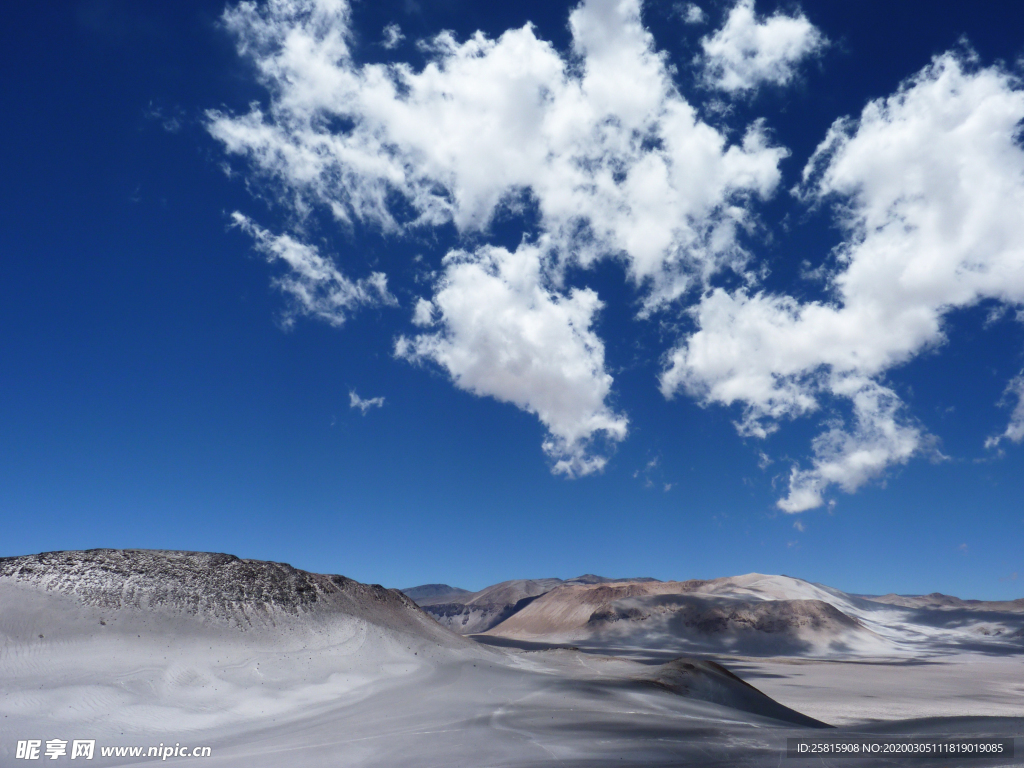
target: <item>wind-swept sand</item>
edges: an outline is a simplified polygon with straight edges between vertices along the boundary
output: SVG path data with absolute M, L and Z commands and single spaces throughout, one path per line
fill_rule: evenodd
M 0 560 L 0 765 L 12 764 L 17 739 L 96 738 L 98 746 L 176 743 L 212 746 L 211 766 L 571 766 L 778 766 L 788 737 L 827 732 L 788 700 L 775 701 L 713 661 L 687 658 L 648 663 L 568 650 L 526 651 L 483 646 L 444 629 L 400 593 L 338 577 L 305 573 L 284 565 L 210 554 L 102 550 Z M 956 724 L 959 733 L 1023 733 L 1024 720 L 982 718 Z M 940 727 L 883 722 L 872 727 L 892 734 Z M 97 758 L 92 765 L 152 765 L 152 760 Z M 759 681 L 774 682 L 770 668 L 747 667 Z
M 731 670 L 767 694 L 808 715 L 838 726 L 867 725 L 922 718 L 993 717 L 1020 717 L 1024 711 L 1024 659 L 1020 656 L 991 656 L 979 654 L 958 654 L 923 660 L 850 660 L 844 661 L 729 657 L 721 659 Z M 1019 763 L 1024 764 L 1024 755 L 1018 754 Z

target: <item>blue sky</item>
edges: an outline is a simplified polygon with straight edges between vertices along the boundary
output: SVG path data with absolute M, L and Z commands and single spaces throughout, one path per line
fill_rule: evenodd
M 946 592 L 974 598 L 1014 598 L 1022 593 L 1024 386 L 1024 169 L 1021 11 L 1012 4 L 810 3 L 521 3 L 500 8 L 460 0 L 363 3 L 317 0 L 250 5 L 89 0 L 56 6 L 16 1 L 2 30 L 0 363 L 2 555 L 102 546 L 224 551 L 401 587 L 438 581 L 473 589 L 504 579 L 596 573 L 686 579 L 755 571 L 795 575 L 855 592 Z

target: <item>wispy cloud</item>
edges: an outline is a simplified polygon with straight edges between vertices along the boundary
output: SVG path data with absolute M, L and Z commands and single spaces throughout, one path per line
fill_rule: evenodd
M 674 12 L 688 24 L 700 24 L 706 22 L 706 15 L 701 7 L 692 2 L 688 3 L 677 2 L 673 7 Z
M 186 114 L 179 108 L 170 109 L 162 107 L 151 101 L 144 113 L 146 118 L 152 120 L 159 122 L 162 128 L 169 133 L 177 133 L 184 127 L 186 120 Z
M 649 459 L 643 467 L 634 471 L 632 477 L 635 479 L 641 480 L 644 488 L 651 489 L 657 486 L 661 487 L 664 492 L 668 492 L 677 484 L 674 482 L 667 482 L 664 478 L 664 473 L 660 470 L 661 458 L 658 454 Z
M 371 408 L 382 408 L 386 399 L 382 396 L 365 399 L 361 398 L 354 389 L 349 391 L 350 405 L 351 408 L 360 410 L 364 417 Z
M 307 245 L 286 234 L 276 235 L 259 226 L 243 214 L 235 212 L 231 217 L 234 226 L 252 236 L 257 250 L 264 254 L 269 262 L 282 262 L 289 270 L 275 281 L 276 286 L 292 298 L 294 304 L 285 319 L 285 326 L 293 325 L 296 316 L 304 314 L 312 316 L 336 326 L 342 325 L 350 313 L 360 306 L 395 305 L 398 301 L 388 292 L 386 276 L 379 272 L 372 273 L 369 277 L 354 281 L 345 276 L 330 259 L 321 255 L 315 246 Z
M 1011 379 L 1005 390 L 1000 404 L 1007 405 L 1014 397 L 1016 401 L 1009 422 L 1006 428 L 1001 434 L 990 437 L 985 442 L 985 448 L 996 448 L 1002 440 L 1006 439 L 1018 444 L 1024 441 L 1024 372 Z
M 383 36 L 381 44 L 386 50 L 392 50 L 398 47 L 405 38 L 398 24 L 392 23 L 384 27 L 383 32 Z

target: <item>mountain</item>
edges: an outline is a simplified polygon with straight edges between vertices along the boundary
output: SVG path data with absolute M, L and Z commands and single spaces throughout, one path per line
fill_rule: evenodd
M 290 768 L 467 765 L 503 766 L 622 765 L 624 756 L 647 765 L 678 765 L 680 758 L 723 765 L 775 756 L 780 729 L 823 725 L 776 702 L 716 665 L 694 659 L 657 667 L 622 659 L 587 657 L 573 651 L 527 653 L 490 648 L 447 631 L 399 591 L 359 583 L 342 576 L 309 573 L 290 566 L 213 553 L 107 549 L 0 558 L 0 765 L 18 762 L 14 746 L 27 735 L 96 739 L 97 758 L 109 746 L 176 741 L 209 746 L 219 765 L 241 768 L 255 764 Z M 496 586 L 481 599 L 528 600 L 551 583 L 525 580 Z
M 456 602 L 474 594 L 470 591 L 445 584 L 429 584 L 401 590 L 405 595 L 421 606 L 440 603 Z
M 559 586 L 540 597 L 488 631 L 488 635 L 513 639 L 613 646 L 637 646 L 706 651 L 785 654 L 819 648 L 840 639 L 846 642 L 870 634 L 858 621 L 821 599 L 804 597 L 767 598 L 743 593 L 751 591 L 733 582 L 692 580 L 685 582 L 626 582 Z
M 891 593 L 879 596 L 859 595 L 864 599 L 876 602 L 910 608 L 965 609 L 979 611 L 995 611 L 1024 612 L 1024 598 L 1010 601 L 994 601 L 966 600 L 937 592 L 926 595 L 900 595 Z
M 753 573 L 740 576 L 679 582 L 650 582 L 630 581 L 559 585 L 523 605 L 482 634 L 479 640 L 496 644 L 506 641 L 525 643 L 569 644 L 593 651 L 647 655 L 656 658 L 691 653 L 842 658 L 944 654 L 983 647 L 991 653 L 1021 653 L 1024 617 L 1014 601 L 982 607 L 954 599 L 889 602 L 850 595 L 829 587 L 786 576 L 773 576 Z
M 566 586 L 604 584 L 619 580 L 588 574 L 568 580 L 553 578 L 532 580 L 528 579 L 511 580 L 492 585 L 474 593 L 458 590 L 442 585 L 424 585 L 403 591 L 443 626 L 461 635 L 467 635 L 485 632 L 523 609 L 533 600 L 557 587 Z M 640 583 L 659 583 L 654 578 L 642 577 L 631 580 Z M 444 589 L 452 590 L 445 594 Z
M 561 579 L 543 579 L 539 580 L 512 580 L 493 585 L 482 590 L 443 602 L 429 598 L 420 603 L 421 607 L 444 627 L 461 635 L 473 634 L 485 631 L 505 620 L 538 596 L 563 583 Z
M 343 576 L 308 573 L 286 564 L 242 559 L 229 554 L 175 551 L 97 549 L 0 558 L 0 596 L 3 600 L 0 630 L 13 641 L 31 637 L 72 636 L 82 638 L 114 633 L 129 627 L 141 638 L 140 629 L 220 634 L 245 633 L 264 640 L 279 635 L 284 628 L 290 637 L 301 636 L 326 642 L 359 626 L 365 631 L 414 637 L 419 641 L 450 646 L 460 644 L 425 615 L 412 600 L 400 592 L 358 582 Z

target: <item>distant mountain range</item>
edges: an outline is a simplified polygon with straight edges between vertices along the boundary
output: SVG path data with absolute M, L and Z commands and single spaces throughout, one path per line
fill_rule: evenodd
M 855 595 L 872 601 L 912 608 L 964 608 L 978 610 L 1001 611 L 1017 611 L 1024 610 L 1024 598 L 1008 601 L 984 601 L 970 599 L 966 600 L 956 597 L 936 592 L 925 595 L 900 595 L 892 593 L 880 596 L 864 595 Z
M 631 583 L 658 583 L 656 579 L 645 577 L 626 579 L 614 579 L 588 574 L 566 580 L 551 578 L 532 580 L 512 580 L 499 583 L 474 592 L 442 584 L 431 584 L 400 590 L 445 627 L 459 634 L 466 635 L 481 633 L 491 629 L 526 607 L 533 600 L 559 587 L 572 586 L 584 586 L 627 581 Z
M 444 627 L 487 643 L 535 647 L 539 644 L 569 645 L 601 652 L 669 657 L 683 653 L 836 657 L 897 656 L 952 653 L 968 648 L 993 653 L 1024 653 L 1024 600 L 991 602 L 962 599 L 936 593 L 924 596 L 856 595 L 791 577 L 754 574 L 716 579 L 664 582 L 650 578 L 612 579 L 589 574 L 573 579 L 511 580 L 472 593 L 446 585 L 428 585 L 403 591 Z

